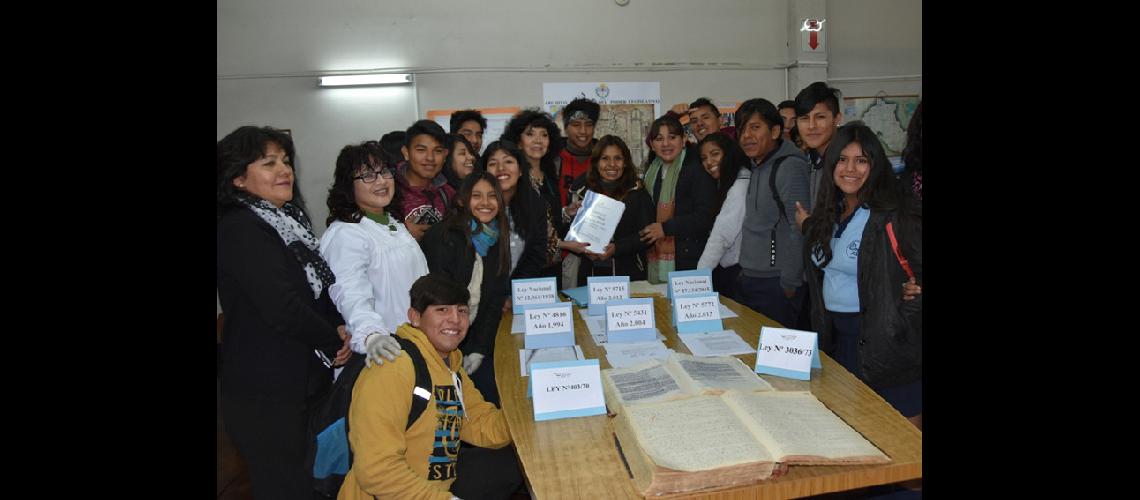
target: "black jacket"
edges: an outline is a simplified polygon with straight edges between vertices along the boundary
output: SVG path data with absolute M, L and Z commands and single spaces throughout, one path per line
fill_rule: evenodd
M 520 184 L 515 196 L 511 201 L 508 219 L 513 220 L 516 212 L 520 214 L 520 218 L 527 227 L 525 231 L 517 227 L 519 233 L 525 232 L 524 241 L 525 246 L 517 264 L 511 274 L 511 278 L 519 279 L 540 277 L 543 270 L 547 267 L 548 259 L 547 247 L 548 243 L 547 222 L 547 206 L 539 194 L 529 185 L 525 185 L 526 195 L 522 195 L 524 187 L 520 178 Z
M 886 223 L 892 221 L 899 247 L 914 273 L 918 284 L 922 285 L 921 216 L 905 215 L 902 211 L 872 210 L 863 232 L 859 250 L 857 276 L 860 310 L 860 338 L 858 347 L 862 373 L 857 375 L 873 387 L 890 387 L 921 380 L 922 373 L 922 294 L 910 301 L 902 301 L 902 285 L 908 278 L 894 253 L 885 228 Z M 811 293 L 811 312 L 812 328 L 819 333 L 820 346 L 826 352 L 835 353 L 836 339 L 833 335 L 829 313 L 825 310 L 822 293 Z M 811 262 L 809 250 L 805 244 L 805 269 L 813 290 L 822 290 L 823 271 Z
M 320 349 L 331 359 L 343 344 L 337 333 L 337 326 L 344 323 L 328 295 L 327 286 L 318 299 L 314 299 L 303 269 L 272 227 L 248 209 L 234 208 L 217 221 L 217 290 L 225 316 L 222 335 L 221 391 L 273 402 L 303 403 L 330 386 L 333 372 L 322 364 L 313 350 Z
M 695 146 L 687 146 L 685 159 L 676 185 L 674 197 L 675 208 L 673 217 L 662 224 L 665 235 L 675 237 L 675 270 L 695 270 L 715 220 L 717 198 L 716 181 L 701 167 L 699 153 Z M 655 207 L 659 198 L 659 194 L 653 197 Z M 657 186 L 661 184 L 663 180 L 657 179 Z M 656 208 L 652 220 L 656 221 Z
M 621 276 L 629 276 L 631 281 L 647 280 L 646 253 L 649 246 L 641 241 L 638 231 L 655 221 L 656 213 L 652 198 L 643 186 L 627 193 L 622 201 L 626 205 L 613 237 L 615 248 L 613 259 L 613 268 L 606 267 L 594 269 L 592 260 L 582 257 L 576 285 L 566 284 L 566 288 L 586 285 L 587 277 L 595 275 L 602 276 L 616 275 Z M 585 174 L 575 180 L 574 189 L 576 191 L 585 186 Z
M 498 243 L 489 248 L 487 257 L 483 258 L 483 280 L 480 286 L 480 299 L 475 320 L 470 325 L 466 337 L 459 347 L 463 353 L 477 352 L 486 356 L 494 356 L 494 341 L 501 317 L 503 305 L 510 294 L 510 277 L 505 273 L 499 276 Z M 430 271 L 443 273 L 466 288 L 471 280 L 476 254 L 474 246 L 469 246 L 465 234 L 461 229 L 452 226 L 449 219 L 432 226 L 419 241 Z

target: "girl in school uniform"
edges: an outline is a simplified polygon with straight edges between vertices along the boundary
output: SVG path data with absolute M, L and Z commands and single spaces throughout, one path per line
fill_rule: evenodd
M 812 328 L 819 333 L 819 346 L 921 428 L 922 394 L 922 264 L 921 215 L 910 196 L 901 195 L 885 152 L 874 132 L 862 124 L 851 124 L 839 128 L 824 159 L 823 181 L 810 217 L 803 209 L 797 211 L 805 229 L 805 268 L 813 290 L 822 292 L 811 296 Z

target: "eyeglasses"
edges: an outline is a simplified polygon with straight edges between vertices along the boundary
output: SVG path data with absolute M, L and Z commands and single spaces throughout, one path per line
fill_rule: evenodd
M 359 176 L 357 176 L 352 178 L 361 180 L 365 183 L 371 183 L 375 181 L 378 176 L 382 177 L 387 180 L 390 180 L 394 178 L 394 172 L 388 168 L 384 168 L 378 171 L 374 170 L 368 170 Z

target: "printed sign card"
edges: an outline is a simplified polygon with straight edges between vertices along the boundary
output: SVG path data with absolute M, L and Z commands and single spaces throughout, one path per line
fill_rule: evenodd
M 685 271 L 675 271 L 668 273 L 668 294 L 667 298 L 672 299 L 679 294 L 705 293 L 714 291 L 712 284 L 711 269 L 696 269 Z
M 524 306 L 535 304 L 549 304 L 559 302 L 555 277 L 543 277 L 545 278 L 517 279 L 512 279 L 512 314 L 521 314 Z
M 622 300 L 630 298 L 630 282 L 628 276 L 621 276 L 597 277 L 591 276 L 587 278 L 589 292 L 588 305 L 589 303 L 588 314 L 596 316 L 605 314 L 605 304 L 611 300 Z
M 523 313 L 525 317 L 524 342 L 524 349 L 535 349 L 555 347 L 567 347 L 575 345 L 573 331 L 574 323 L 572 313 L 572 307 L 570 302 L 561 302 L 554 304 L 525 305 Z
M 600 379 L 600 365 L 597 359 L 535 363 L 531 364 L 531 377 L 533 393 L 533 410 L 535 421 L 539 421 L 605 414 L 606 410 Z
M 759 337 L 755 370 L 756 373 L 769 374 L 799 380 L 810 380 L 810 371 L 814 364 L 818 362 L 818 336 L 816 332 L 810 332 L 781 328 L 762 326 Z
M 672 319 L 678 333 L 692 333 L 718 331 L 723 330 L 723 325 L 720 316 L 720 303 L 719 294 L 715 292 L 709 292 L 675 296 L 672 302 Z
M 652 297 L 608 301 L 605 305 L 605 315 L 606 335 L 608 343 L 635 342 L 651 341 L 656 339 L 655 317 Z

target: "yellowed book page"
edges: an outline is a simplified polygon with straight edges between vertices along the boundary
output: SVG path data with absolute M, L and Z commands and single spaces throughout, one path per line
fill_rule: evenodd
M 719 396 L 698 396 L 689 399 L 641 405 L 629 406 L 625 410 L 643 451 L 660 467 L 689 472 L 706 470 L 746 463 L 773 461 L 773 455 L 762 446 Z
M 683 398 L 698 393 L 690 382 L 676 377 L 665 369 L 664 365 L 658 360 L 651 360 L 646 362 L 623 368 L 614 368 L 603 370 L 602 375 L 607 382 L 603 384 L 621 404 L 639 404 Z
M 889 461 L 888 457 L 865 438 L 837 416 L 813 395 L 809 393 L 783 392 L 753 393 L 731 392 L 721 396 L 734 410 L 762 443 L 769 448 L 779 461 L 787 461 L 791 463 L 847 462 L 858 463 L 877 463 Z
M 709 357 L 697 357 L 682 353 L 673 353 L 666 363 L 677 378 L 690 380 L 697 392 L 708 394 L 718 394 L 727 390 L 736 390 L 748 392 L 755 391 L 773 391 L 773 387 L 745 365 L 738 358 L 731 356 Z

